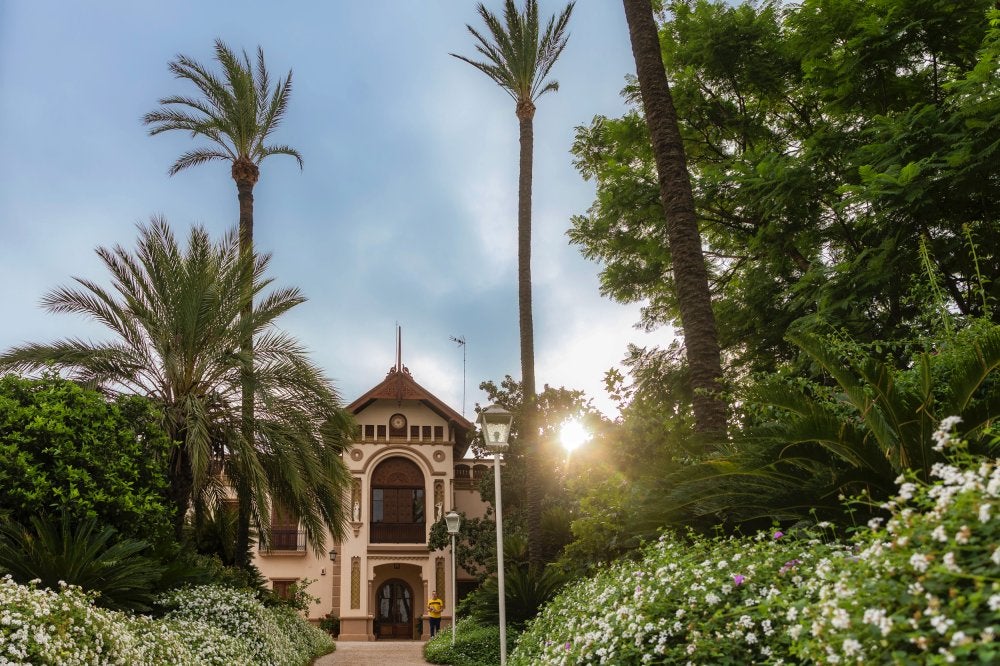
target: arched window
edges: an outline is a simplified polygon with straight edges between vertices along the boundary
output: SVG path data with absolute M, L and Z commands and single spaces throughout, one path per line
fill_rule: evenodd
M 423 473 L 415 463 L 403 457 L 391 457 L 377 465 L 372 474 L 371 519 L 370 542 L 375 543 L 422 543 L 426 541 L 425 515 L 425 490 Z

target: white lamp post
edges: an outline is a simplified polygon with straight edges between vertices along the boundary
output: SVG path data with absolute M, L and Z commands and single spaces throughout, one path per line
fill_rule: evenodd
M 506 626 L 502 518 L 501 474 L 500 457 L 509 447 L 508 440 L 514 415 L 497 405 L 491 405 L 480 413 L 478 420 L 481 426 L 485 446 L 487 450 L 494 454 L 496 525 L 497 540 L 498 592 L 500 632 L 500 644 L 501 666 L 506 666 Z
M 452 605 L 452 632 L 451 641 L 453 647 L 455 643 L 455 638 L 457 631 L 457 584 L 456 579 L 457 575 L 456 552 L 456 537 L 460 530 L 461 516 L 453 510 L 445 515 L 445 519 L 447 530 L 451 538 L 451 557 L 453 566 L 452 587 L 451 601 Z

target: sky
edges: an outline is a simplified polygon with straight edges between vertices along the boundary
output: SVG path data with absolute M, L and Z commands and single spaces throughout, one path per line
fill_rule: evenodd
M 474 3 L 455 0 L 371 0 L 364 2 L 58 2 L 54 0 L 0 0 L 0 348 L 66 337 L 107 338 L 102 327 L 77 316 L 47 313 L 38 305 L 44 293 L 80 277 L 107 282 L 94 248 L 118 244 L 134 248 L 136 225 L 162 214 L 181 238 L 197 223 L 218 237 L 238 223 L 237 196 L 227 162 L 209 163 L 168 177 L 167 169 L 182 152 L 207 143 L 176 131 L 150 138 L 139 119 L 166 95 L 195 93 L 191 83 L 174 79 L 166 65 L 179 53 L 210 65 L 215 38 L 252 53 L 260 45 L 273 76 L 293 70 L 293 89 L 287 117 L 272 139 L 299 149 L 305 168 L 283 155 L 265 159 L 255 193 L 255 249 L 273 254 L 270 274 L 279 286 L 297 286 L 310 299 L 278 320 L 282 327 L 302 341 L 348 403 L 382 380 L 395 361 L 395 325 L 402 326 L 403 362 L 421 385 L 471 418 L 474 403 L 487 401 L 478 383 L 520 374 L 516 279 L 518 127 L 511 98 L 482 73 L 448 54 L 476 55 L 466 24 L 482 28 Z M 609 0 L 579 0 L 571 20 L 569 44 L 551 74 L 561 88 L 540 98 L 534 124 L 533 285 L 537 384 L 580 389 L 611 417 L 615 411 L 603 388 L 603 374 L 623 359 L 627 344 L 663 345 L 669 333 L 636 331 L 640 304 L 619 304 L 599 295 L 599 265 L 583 258 L 566 236 L 571 217 L 588 211 L 595 189 L 577 173 L 570 152 L 575 129 L 597 115 L 616 116 L 626 110 L 620 92 L 634 67 L 621 3 Z M 560 11 L 564 3 L 541 0 L 543 17 Z M 489 0 L 486 7 L 499 13 L 501 1 Z

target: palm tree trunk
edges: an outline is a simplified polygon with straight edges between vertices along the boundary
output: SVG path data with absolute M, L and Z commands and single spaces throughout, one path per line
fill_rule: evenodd
M 176 538 L 180 541 L 183 536 L 183 530 L 188 508 L 191 502 L 193 491 L 193 475 L 190 461 L 184 441 L 186 438 L 174 441 L 174 447 L 171 452 L 169 462 L 169 490 L 170 498 L 174 505 L 173 525 Z
M 718 436 L 726 433 L 726 404 L 721 393 L 722 372 L 718 339 L 708 283 L 708 278 L 682 140 L 661 54 L 658 32 L 650 0 L 623 0 L 644 110 L 652 141 L 658 173 L 661 199 L 667 223 L 667 238 L 672 256 L 674 280 L 692 385 L 694 391 L 693 406 L 696 430 L 701 433 Z
M 526 514 L 529 567 L 540 569 L 543 565 L 543 548 L 541 530 L 541 492 L 538 467 L 537 414 L 534 360 L 531 266 L 531 219 L 533 164 L 533 116 L 536 109 L 531 101 L 518 102 L 516 113 L 519 120 L 519 140 L 520 144 L 518 208 L 518 291 L 523 405 L 519 435 L 526 464 Z
M 240 350 L 247 362 L 242 374 L 241 419 L 241 433 L 246 442 L 253 443 L 254 433 L 253 347 L 252 333 L 250 327 L 253 309 L 252 301 L 253 241 L 253 188 L 257 178 L 258 171 L 256 165 L 250 164 L 253 169 L 246 173 L 248 165 L 237 162 L 233 164 L 234 178 L 237 184 L 239 203 L 239 231 L 241 259 L 244 263 L 245 274 L 243 279 L 245 304 L 241 313 L 244 335 Z M 235 550 L 235 557 L 237 566 L 246 568 L 249 564 L 249 547 L 251 514 L 249 497 L 238 497 L 238 520 Z M 237 174 L 238 165 L 243 172 Z

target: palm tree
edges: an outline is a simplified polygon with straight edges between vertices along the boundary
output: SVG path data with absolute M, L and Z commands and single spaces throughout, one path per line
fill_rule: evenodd
M 215 160 L 231 161 L 231 173 L 238 190 L 240 252 L 246 256 L 253 256 L 253 189 L 258 180 L 260 163 L 270 155 L 288 155 L 294 157 L 302 169 L 302 158 L 298 151 L 288 146 L 265 143 L 281 122 L 287 109 L 292 87 L 291 71 L 271 89 L 270 77 L 265 64 L 263 50 L 258 46 L 255 70 L 245 50 L 240 58 L 223 41 L 215 41 L 215 58 L 222 68 L 222 80 L 200 63 L 181 54 L 168 66 L 177 78 L 189 80 L 198 88 L 202 97 L 171 96 L 160 100 L 161 108 L 146 114 L 143 123 L 150 126 L 150 136 L 177 129 L 208 139 L 212 145 L 185 152 L 170 168 L 169 173 L 173 175 L 188 167 Z M 251 367 L 247 367 L 243 381 L 242 412 L 244 436 L 249 438 L 254 429 L 253 376 Z M 240 504 L 240 553 L 246 552 L 246 544 L 249 540 L 249 506 Z M 252 360 L 254 340 L 247 338 L 240 343 L 244 354 Z M 253 304 L 252 300 L 246 301 L 243 316 L 250 317 Z M 250 290 L 248 274 L 246 289 Z
M 30 372 L 52 367 L 69 373 L 70 378 L 110 392 L 127 392 L 149 397 L 163 409 L 163 428 L 176 444 L 170 459 L 170 493 L 176 505 L 175 527 L 179 537 L 187 512 L 207 500 L 213 491 L 213 465 L 223 465 L 265 542 L 268 538 L 269 501 L 278 501 L 297 513 L 318 552 L 323 550 L 327 528 L 338 539 L 346 520 L 340 498 L 350 479 L 340 455 L 348 445 L 351 420 L 340 407 L 338 394 L 293 338 L 275 328 L 277 317 L 305 300 L 297 289 L 285 288 L 263 293 L 271 281 L 264 277 L 270 256 L 253 257 L 250 267 L 234 231 L 214 245 L 203 228 L 192 228 L 186 249 L 181 249 L 164 219 L 154 219 L 149 226 L 141 226 L 137 250 L 99 248 L 96 252 L 111 274 L 113 290 L 91 280 L 76 278 L 81 288 L 58 288 L 44 297 L 43 304 L 50 312 L 81 314 L 105 325 L 115 337 L 109 342 L 90 342 L 72 338 L 48 344 L 26 344 L 0 355 L 0 370 Z M 250 437 L 244 436 L 241 406 L 244 372 L 249 361 L 241 350 L 241 341 L 252 335 L 256 337 L 254 397 L 258 411 Z M 244 316 L 246 302 L 256 296 L 260 299 L 250 318 Z M 244 289 L 247 274 L 252 275 L 251 291 Z
M 546 78 L 565 47 L 568 37 L 566 30 L 574 5 L 571 1 L 558 17 L 551 16 L 544 30 L 540 30 L 537 0 L 525 0 L 524 12 L 519 12 L 512 0 L 505 0 L 503 23 L 482 4 L 478 4 L 478 11 L 489 32 L 488 36 L 467 25 L 476 42 L 476 49 L 486 60 L 478 61 L 456 54 L 450 54 L 472 65 L 487 75 L 514 99 L 516 116 L 519 122 L 518 265 L 519 327 L 521 354 L 522 386 L 525 404 L 524 421 L 519 430 L 525 434 L 525 455 L 529 462 L 526 482 L 529 550 L 532 567 L 541 566 L 543 549 L 540 522 L 540 490 L 536 466 L 531 464 L 537 444 L 529 433 L 535 433 L 535 387 L 531 279 L 531 216 L 533 149 L 533 121 L 536 100 L 545 93 L 558 90 L 558 82 Z
M 721 395 L 722 372 L 718 339 L 708 283 L 708 277 L 684 150 L 675 110 L 662 59 L 658 33 L 650 0 L 623 0 L 646 121 L 650 131 L 658 174 L 661 200 L 667 223 L 667 237 L 672 259 L 674 277 L 688 364 L 690 369 L 696 430 L 701 433 L 718 436 L 726 433 L 726 405 Z
M 723 449 L 721 455 L 662 482 L 668 505 L 683 506 L 698 516 L 726 517 L 745 526 L 755 519 L 765 526 L 775 519 L 790 522 L 806 519 L 812 514 L 835 519 L 843 514 L 840 497 L 864 493 L 877 505 L 898 491 L 898 476 L 909 471 L 928 482 L 934 464 L 946 458 L 936 448 L 935 434 L 944 418 L 956 415 L 962 419 L 953 429 L 975 455 L 994 455 L 997 446 L 994 425 L 1000 413 L 1000 384 L 996 381 L 1000 362 L 1000 326 L 985 322 L 963 331 L 959 340 L 944 344 L 934 353 L 918 352 L 902 371 L 865 353 L 839 355 L 827 339 L 806 333 L 787 336 L 834 381 L 827 396 L 779 381 L 760 383 L 749 397 L 751 403 L 765 407 L 772 418 L 750 428 Z

